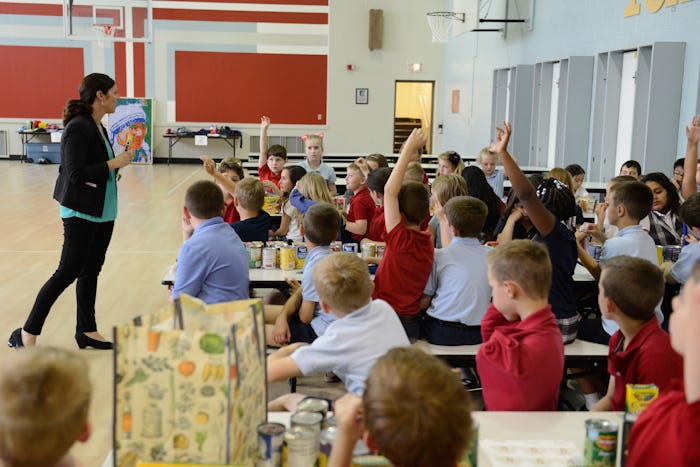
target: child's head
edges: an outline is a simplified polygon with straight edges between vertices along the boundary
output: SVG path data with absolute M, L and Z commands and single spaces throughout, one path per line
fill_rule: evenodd
M 387 167 L 381 167 L 371 171 L 368 175 L 366 184 L 370 192 L 370 195 L 377 205 L 383 205 L 383 198 L 384 188 L 388 180 L 391 173 L 391 169 Z
M 327 305 L 328 309 L 341 314 L 348 314 L 366 305 L 370 302 L 373 289 L 373 285 L 365 262 L 355 254 L 347 253 L 335 253 L 322 258 L 313 268 L 313 278 L 322 306 Z
M 653 201 L 653 195 L 650 188 L 645 183 L 634 181 L 616 183 L 610 187 L 608 218 L 613 225 L 620 216 L 618 213 L 617 207 L 621 205 L 625 207 L 626 216 L 632 220 L 637 222 L 650 214 Z
M 572 193 L 575 192 L 574 186 L 573 179 L 570 173 L 565 169 L 558 167 L 554 167 L 545 175 L 545 179 L 551 178 L 557 180 L 567 186 Z
M 377 153 L 369 154 L 365 159 L 371 171 L 375 170 L 379 168 L 389 167 L 388 160 L 384 155 Z
M 287 152 L 285 147 L 280 145 L 275 144 L 269 147 L 267 151 L 267 164 L 270 170 L 275 174 L 279 174 L 282 170 L 287 161 Z
M 403 182 L 411 181 L 418 182 L 422 184 L 424 179 L 425 171 L 419 161 L 413 161 L 409 163 L 405 172 Z
M 628 160 L 622 164 L 619 175 L 627 175 L 635 177 L 638 181 L 641 176 L 642 172 L 641 164 L 635 160 Z
M 366 184 L 366 178 L 364 174 L 360 168 L 356 164 L 352 163 L 348 165 L 346 177 L 346 188 L 354 192 L 360 191 Z
M 67 453 L 75 441 L 87 441 L 90 433 L 88 414 L 91 395 L 91 387 L 86 360 L 76 353 L 59 348 L 43 347 L 31 347 L 18 352 L 5 353 L 0 368 L 0 463 L 6 467 L 44 467 L 56 465 Z
M 492 175 L 496 169 L 497 159 L 497 155 L 493 152 L 488 150 L 488 148 L 485 148 L 480 151 L 478 158 L 478 161 L 482 169 L 487 177 Z
M 310 242 L 316 245 L 328 245 L 337 238 L 341 222 L 340 215 L 335 206 L 329 203 L 319 202 L 307 210 L 304 216 L 303 222 L 304 236 Z
M 309 162 L 320 163 L 323 155 L 323 137 L 319 135 L 310 134 L 302 136 L 303 141 L 304 139 L 305 154 Z
M 692 195 L 681 205 L 679 214 L 683 222 L 690 228 L 700 229 L 700 193 L 696 193 Z
M 647 185 L 651 189 L 653 196 L 652 210 L 666 215 L 669 211 L 677 215 L 680 205 L 680 197 L 676 188 L 666 175 L 660 172 L 652 172 L 642 177 L 641 181 Z
M 658 267 L 647 260 L 641 258 L 622 255 L 610 258 L 601 265 L 602 269 L 599 284 L 599 307 L 604 317 L 611 318 L 609 313 L 613 311 L 613 305 L 629 318 L 642 321 L 649 321 L 654 315 L 654 310 L 663 297 L 665 286 L 662 272 Z
M 218 166 L 217 171 L 222 174 L 229 179 L 234 182 L 238 182 L 244 178 L 244 172 L 239 160 L 231 157 L 226 159 L 222 160 Z
M 222 190 L 213 182 L 206 180 L 202 180 L 194 183 L 187 189 L 185 196 L 185 206 L 192 216 L 199 219 L 208 219 L 221 216 L 224 206 L 224 200 Z M 254 179 L 244 179 L 248 181 Z
M 258 211 L 264 206 L 265 190 L 263 184 L 258 180 L 251 177 L 247 177 L 240 181 L 236 186 L 234 197 L 237 201 L 237 205 L 246 210 L 251 211 Z
M 436 202 L 443 206 L 452 198 L 456 196 L 466 196 L 468 193 L 468 188 L 465 179 L 459 175 L 455 174 L 447 174 L 445 175 L 439 175 L 433 183 L 431 193 L 434 202 Z
M 463 179 L 465 180 L 468 194 L 482 200 L 488 200 L 497 196 L 490 185 L 489 185 L 484 173 L 480 168 L 472 165 L 464 168 L 461 173 Z
M 328 189 L 328 186 L 323 176 L 317 173 L 307 173 L 298 181 L 297 188 L 301 194 L 305 197 L 318 202 L 322 202 L 333 203 L 333 199 Z
M 570 189 L 557 179 L 553 178 L 545 178 L 539 185 L 536 190 L 538 198 L 543 205 L 556 217 L 558 221 L 563 222 L 571 230 L 575 229 L 576 206 L 576 202 L 573 194 Z
M 293 166 L 285 167 L 282 171 L 280 179 L 280 188 L 283 193 L 290 193 L 292 189 L 296 186 L 297 182 L 306 174 L 306 170 L 303 167 L 296 165 Z
M 441 153 L 438 157 L 438 169 L 437 174 L 442 175 L 452 173 L 461 173 L 464 168 L 464 164 L 460 156 L 457 152 L 453 151 L 448 151 Z
M 573 184 L 573 190 L 574 194 L 582 185 L 585 178 L 585 171 L 580 165 L 576 164 L 573 164 L 566 166 L 565 170 L 571 175 Z
M 429 213 L 429 200 L 430 196 L 425 186 L 419 182 L 409 181 L 403 183 L 398 195 L 399 211 L 404 217 L 407 223 L 412 224 L 419 225 L 425 220 Z
M 467 449 L 472 436 L 471 404 L 468 393 L 446 364 L 429 354 L 412 347 L 393 348 L 376 361 L 368 376 L 362 400 L 364 422 L 372 444 L 396 466 L 418 465 L 438 467 L 450 467 L 456 465 Z
M 684 168 L 685 158 L 679 158 L 674 162 L 673 169 L 673 180 L 680 186 L 682 182 L 684 175 Z
M 456 229 L 458 237 L 466 237 L 479 238 L 484 227 L 488 214 L 488 209 L 485 203 L 477 198 L 469 196 L 458 196 L 450 199 L 444 206 L 444 211 L 448 224 Z
M 520 297 L 516 295 L 515 289 L 519 288 L 525 296 L 531 300 L 544 300 L 548 298 L 551 282 L 552 268 L 550 258 L 546 247 L 541 243 L 528 240 L 513 240 L 496 247 L 487 254 L 487 262 L 489 282 L 493 291 L 493 302 L 497 309 L 510 319 L 515 318 L 514 304 Z

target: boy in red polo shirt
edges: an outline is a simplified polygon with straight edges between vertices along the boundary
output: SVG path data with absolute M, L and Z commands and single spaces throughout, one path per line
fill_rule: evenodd
M 268 148 L 267 143 L 267 133 L 270 123 L 269 117 L 263 116 L 261 120 L 260 149 L 258 171 L 258 176 L 267 191 L 278 195 L 282 195 L 280 188 L 280 180 L 283 169 L 287 161 L 287 149 L 280 145 L 273 145 Z
M 346 184 L 346 189 L 351 190 L 353 193 L 348 211 L 342 213 L 346 220 L 345 229 L 352 234 L 352 239 L 359 243 L 362 239 L 366 237 L 369 227 L 375 212 L 375 203 L 370 194 L 366 184 L 367 178 L 358 165 L 352 163 L 347 167 Z
M 384 211 L 386 235 L 385 239 L 386 245 L 384 255 L 375 275 L 373 299 L 380 298 L 388 302 L 397 313 L 410 340 L 418 339 L 420 331 L 420 299 L 426 283 L 432 270 L 434 251 L 430 234 L 420 230 L 420 224 L 429 213 L 429 195 L 427 189 L 419 182 L 403 182 L 404 174 L 408 165 L 426 142 L 428 136 L 420 129 L 415 129 L 405 142 L 398 160 L 384 188 Z
M 700 377 L 700 299 L 700 262 L 696 262 L 689 280 L 685 285 L 679 296 L 673 299 L 673 312 L 670 316 L 671 345 L 683 357 L 684 371 L 683 381 L 674 381 L 670 389 L 664 393 L 644 411 L 633 425 L 628 444 L 629 453 L 626 463 L 627 467 L 634 467 L 658 465 L 679 466 L 700 466 Z
M 660 328 L 658 321 L 654 314 L 654 310 L 664 294 L 664 283 L 661 269 L 644 259 L 624 255 L 611 258 L 603 264 L 599 287 L 599 305 L 603 317 L 614 320 L 621 328 L 612 335 L 609 344 L 608 370 L 610 374 L 610 379 L 607 393 L 591 410 L 596 411 L 625 411 L 626 384 L 656 384 L 662 394 L 670 387 L 671 380 L 682 378 L 682 359 L 672 348 L 668 334 Z
M 559 390 L 564 364 L 564 350 L 560 332 L 548 301 L 552 270 L 548 252 L 544 245 L 527 240 L 514 240 L 495 248 L 487 254 L 487 276 L 493 292 L 493 300 L 481 323 L 483 343 L 476 356 L 477 369 L 481 379 L 485 406 L 488 411 L 557 411 Z

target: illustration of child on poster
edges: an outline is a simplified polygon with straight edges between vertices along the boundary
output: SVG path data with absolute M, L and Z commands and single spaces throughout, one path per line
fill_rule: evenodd
M 151 99 L 120 99 L 114 114 L 109 115 L 109 129 L 110 139 L 115 155 L 132 148 L 135 152 L 133 163 L 151 164 L 153 161 L 150 147 L 151 137 L 149 130 L 151 123 Z

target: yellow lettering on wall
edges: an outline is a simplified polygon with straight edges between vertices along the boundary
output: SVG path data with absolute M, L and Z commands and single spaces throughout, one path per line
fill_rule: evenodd
M 678 0 L 666 0 L 665 5 L 667 7 L 674 6 L 678 4 Z
M 645 5 L 647 10 L 651 13 L 655 13 L 659 10 L 660 10 L 664 3 L 664 0 L 645 0 Z
M 639 14 L 641 9 L 641 5 L 639 4 L 637 0 L 630 0 L 629 4 L 624 8 L 624 17 L 634 16 Z

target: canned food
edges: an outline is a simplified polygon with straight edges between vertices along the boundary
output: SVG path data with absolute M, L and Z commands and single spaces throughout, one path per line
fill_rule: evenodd
M 364 455 L 360 456 L 353 456 L 351 463 L 351 467 L 365 467 L 369 466 L 378 467 L 388 467 L 392 465 L 388 459 L 383 456 L 377 455 Z
M 320 433 L 322 428 L 323 418 L 322 414 L 315 412 L 301 412 L 299 411 L 291 415 L 290 426 L 295 427 L 299 426 L 307 428 L 316 432 L 316 433 Z
M 322 417 L 322 429 L 327 427 L 326 420 L 326 416 L 329 409 L 328 401 L 320 398 L 308 397 L 297 404 L 297 412 L 304 412 L 319 413 Z
M 272 247 L 267 247 L 262 250 L 262 269 L 275 269 L 276 261 L 276 248 Z
M 330 244 L 332 252 L 342 252 L 342 242 L 340 241 L 334 241 Z
M 682 246 L 672 245 L 663 246 L 663 252 L 662 254 L 664 262 L 673 262 L 675 263 L 678 259 L 680 255 L 681 250 Z
M 258 439 L 258 457 L 255 463 L 256 467 L 281 467 L 282 463 L 282 450 L 284 439 L 285 426 L 279 423 L 262 423 L 257 427 Z
M 385 251 L 385 245 L 377 245 L 376 250 L 376 257 L 382 259 Z
M 308 252 L 306 244 L 296 244 L 295 247 L 295 255 L 296 253 L 295 262 L 295 269 L 302 269 L 304 265 Z
M 280 255 L 280 268 L 283 270 L 291 270 L 295 268 L 296 260 L 296 251 L 294 247 L 288 246 L 284 246 L 279 249 Z
M 321 431 L 320 439 L 319 467 L 327 467 L 330 456 L 331 451 L 337 434 L 337 427 L 329 427 Z
M 342 246 L 342 252 L 349 253 L 357 253 L 357 244 L 355 243 L 343 243 Z
M 305 467 L 314 466 L 318 460 L 319 444 L 319 438 L 318 433 L 303 427 L 295 426 L 285 431 L 284 436 L 283 458 L 287 467 Z
M 587 248 L 589 255 L 595 260 L 599 262 L 602 251 L 602 245 L 593 244 L 589 243 Z
M 262 245 L 258 245 L 252 242 L 246 242 L 246 249 L 248 254 L 249 264 L 249 268 L 261 268 L 262 264 Z
M 361 246 L 361 254 L 363 258 L 372 258 L 376 256 L 376 249 L 377 245 L 374 243 L 363 243 Z
M 602 467 L 614 467 L 616 461 L 617 447 L 618 427 L 617 423 L 603 419 L 588 419 L 586 422 L 586 438 L 584 450 L 584 456 L 586 465 L 592 465 Z

